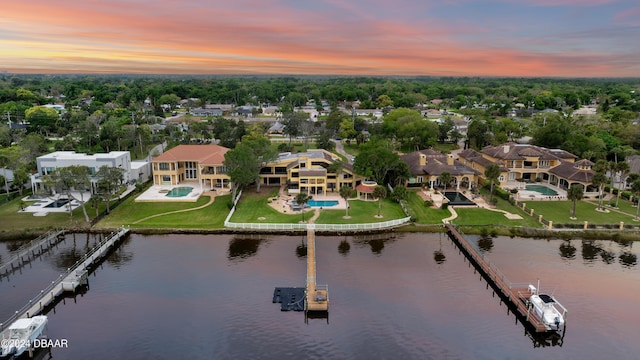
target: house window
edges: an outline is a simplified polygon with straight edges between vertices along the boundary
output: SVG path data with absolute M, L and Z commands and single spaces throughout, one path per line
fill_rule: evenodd
M 423 178 L 422 176 L 418 176 L 416 181 L 419 183 L 423 183 Z
M 504 182 L 505 178 L 504 175 L 500 175 L 499 178 L 499 182 Z
M 221 166 L 217 167 L 217 173 L 219 174 L 223 174 L 227 172 L 227 170 L 225 166 Z
M 510 160 L 509 163 L 508 167 L 511 168 L 515 168 L 516 166 L 516 161 L 514 160 Z
M 198 176 L 197 171 L 197 166 L 196 162 L 185 162 L 185 178 L 188 179 L 197 179 Z
M 510 174 L 509 172 L 509 180 L 512 181 L 516 179 L 516 173 L 511 172 Z
M 170 185 L 171 181 L 171 176 L 169 175 L 162 175 L 162 183 L 169 183 Z
M 159 163 L 159 170 L 169 170 L 169 163 Z

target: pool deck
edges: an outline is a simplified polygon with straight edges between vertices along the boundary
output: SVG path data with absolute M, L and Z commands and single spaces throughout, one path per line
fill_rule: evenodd
M 207 188 L 202 188 L 198 182 L 184 182 L 177 185 L 153 185 L 143 193 L 136 198 L 134 202 L 197 202 L 199 198 L 205 192 L 212 191 Z M 171 197 L 165 195 L 174 188 L 179 188 L 181 187 L 192 187 L 193 189 L 187 196 L 177 197 Z M 217 195 L 221 195 L 229 193 L 229 189 L 217 189 L 216 187 L 215 191 Z
M 65 199 L 68 197 L 63 194 L 57 194 L 39 199 L 23 198 L 24 208 L 18 211 L 22 213 L 33 213 L 34 216 L 45 216 L 49 213 L 69 213 L 69 205 L 67 204 L 57 208 L 53 207 L 47 208 L 46 206 L 54 202 L 59 199 Z M 71 199 L 70 205 L 72 211 L 79 207 L 81 205 L 80 198 L 80 192 L 72 191 L 71 196 L 75 199 Z M 91 199 L 91 195 L 88 191 L 82 194 L 85 205 Z
M 269 204 L 271 207 L 281 213 L 300 213 L 300 211 L 294 211 L 291 207 L 292 203 L 295 199 L 295 195 L 287 195 L 285 191 L 281 187 L 279 194 L 276 198 L 272 198 L 272 200 Z M 313 200 L 320 201 L 338 201 L 338 204 L 333 206 L 327 207 L 323 207 L 321 209 L 340 210 L 346 210 L 346 205 L 345 200 L 336 193 L 330 193 L 330 195 L 312 195 Z M 320 209 L 321 207 L 308 207 L 304 209 L 305 212 L 312 211 L 316 209 Z

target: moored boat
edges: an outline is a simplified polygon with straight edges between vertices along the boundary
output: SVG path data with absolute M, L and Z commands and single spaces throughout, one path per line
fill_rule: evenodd
M 0 335 L 1 342 L 0 353 L 0 358 L 11 357 L 17 357 L 23 354 L 43 332 L 47 323 L 47 316 L 41 315 L 28 318 L 22 318 L 15 321 Z
M 534 313 L 549 330 L 559 331 L 564 327 L 566 318 L 567 309 L 555 299 L 552 295 L 541 293 L 540 294 L 539 287 L 530 284 L 528 288 L 531 295 L 528 299 L 528 302 Z

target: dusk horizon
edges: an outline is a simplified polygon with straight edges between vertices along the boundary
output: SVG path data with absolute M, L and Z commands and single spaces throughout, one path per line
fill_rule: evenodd
M 143 0 L 133 3 L 117 0 L 108 3 L 71 1 L 60 5 L 41 0 L 7 4 L 0 15 L 0 71 L 18 74 L 152 75 L 289 76 L 507 77 L 548 78 L 635 78 L 640 76 L 640 4 L 626 0 L 541 0 L 527 1 L 519 0 L 422 2 L 400 0 L 393 3 L 334 0 L 319 1 L 309 4 L 286 0 L 263 2 L 240 0 L 231 4 L 219 1 L 156 2 Z

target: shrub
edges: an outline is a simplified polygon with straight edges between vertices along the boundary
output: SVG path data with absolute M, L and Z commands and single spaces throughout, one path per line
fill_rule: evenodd
M 444 202 L 443 202 L 441 206 L 441 209 L 445 210 L 448 209 L 448 203 Z
M 426 207 L 430 207 L 433 206 L 434 202 L 431 200 L 425 200 L 424 202 L 424 206 Z

